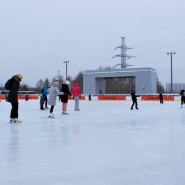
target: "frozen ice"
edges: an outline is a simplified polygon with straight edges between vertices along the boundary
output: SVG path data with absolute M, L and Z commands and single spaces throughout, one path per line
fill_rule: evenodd
M 31 100 L 27 102 L 23 100 L 19 102 L 19 113 L 22 123 L 9 123 L 9 116 L 11 107 L 9 103 L 4 101 L 0 101 L 0 185 L 185 185 L 185 108 L 180 108 L 180 101 L 159 103 L 155 101 L 146 102 L 142 101 L 138 101 L 139 110 L 130 110 L 131 101 L 80 101 L 80 111 L 74 111 L 74 101 L 69 101 L 68 108 L 69 115 L 62 115 L 61 102 L 58 102 L 54 110 L 55 119 L 48 119 L 49 110 L 40 111 L 39 101 L 35 100 Z

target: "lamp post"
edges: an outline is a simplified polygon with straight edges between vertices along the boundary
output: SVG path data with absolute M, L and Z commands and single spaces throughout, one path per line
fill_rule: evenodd
M 64 61 L 64 62 L 66 65 L 66 81 L 67 79 L 67 63 L 68 65 L 69 61 Z
M 171 56 L 171 93 L 173 93 L 173 78 L 172 65 L 172 56 L 177 53 L 173 52 L 166 52 L 168 53 L 166 54 Z

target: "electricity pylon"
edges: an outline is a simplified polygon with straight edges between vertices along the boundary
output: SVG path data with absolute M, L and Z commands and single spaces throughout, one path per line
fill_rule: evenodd
M 116 55 L 111 58 L 120 57 L 121 57 L 121 64 L 118 64 L 113 67 L 115 67 L 119 65 L 121 65 L 121 68 L 126 68 L 127 66 L 131 66 L 126 64 L 126 60 L 127 60 L 133 57 L 134 56 L 127 55 L 126 52 L 128 49 L 132 49 L 134 48 L 127 47 L 125 44 L 125 37 L 121 37 L 122 41 L 121 46 L 116 47 L 114 50 L 118 49 L 119 47 L 121 50 L 121 54 Z

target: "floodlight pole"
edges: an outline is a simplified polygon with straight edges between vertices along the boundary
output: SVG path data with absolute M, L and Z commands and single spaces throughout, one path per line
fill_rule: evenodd
M 66 81 L 67 79 L 67 63 L 68 65 L 69 61 L 64 61 L 64 62 L 66 65 Z
M 172 64 L 172 55 L 177 53 L 173 52 L 167 52 L 167 55 L 170 55 L 171 59 L 171 93 L 173 93 L 173 77 Z

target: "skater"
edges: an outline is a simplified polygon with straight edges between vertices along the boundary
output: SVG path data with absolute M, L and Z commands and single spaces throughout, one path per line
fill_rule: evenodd
M 68 114 L 67 111 L 68 96 L 71 96 L 71 94 L 69 90 L 69 88 L 70 82 L 68 81 L 64 81 L 66 82 L 62 84 L 61 92 L 65 93 L 61 96 L 62 108 L 62 114 Z
M 185 104 L 185 90 L 183 88 L 180 93 L 181 97 L 181 108 L 183 108 L 183 104 Z
M 72 94 L 74 98 L 75 102 L 75 111 L 80 111 L 79 106 L 79 100 L 81 96 L 80 88 L 79 87 L 78 83 L 74 83 L 73 89 L 72 90 Z
M 163 104 L 163 96 L 161 92 L 159 95 L 160 104 Z
M 47 97 L 48 93 L 48 86 L 46 84 L 45 87 L 43 89 L 43 93 L 42 93 L 44 97 L 45 110 L 46 109 L 50 109 L 47 107 L 48 99 Z
M 91 101 L 91 95 L 90 93 L 88 97 L 89 101 Z
M 28 101 L 29 99 L 29 94 L 28 92 L 25 96 L 25 101 Z
M 9 90 L 7 101 L 10 102 L 12 107 L 10 115 L 10 122 L 21 122 L 18 118 L 18 92 L 20 85 L 20 83 L 23 77 L 21 74 L 17 74 L 15 75 L 10 79 L 6 82 L 5 87 L 8 91 Z
M 46 110 L 44 108 L 45 96 L 42 94 L 40 97 L 40 110 Z
M 135 95 L 135 90 L 132 90 L 131 93 L 131 95 L 133 103 L 131 107 L 131 110 L 133 110 L 133 107 L 135 103 L 135 108 L 138 109 L 137 98 L 138 97 L 140 97 Z
M 63 93 L 64 92 L 60 92 L 58 87 L 59 85 L 59 81 L 55 79 L 53 79 L 53 83 L 52 81 L 50 88 L 48 90 L 49 95 L 48 100 L 48 105 L 51 105 L 50 109 L 50 113 L 49 118 L 54 118 L 53 112 L 54 110 L 54 108 L 56 104 L 57 95 L 62 95 Z

